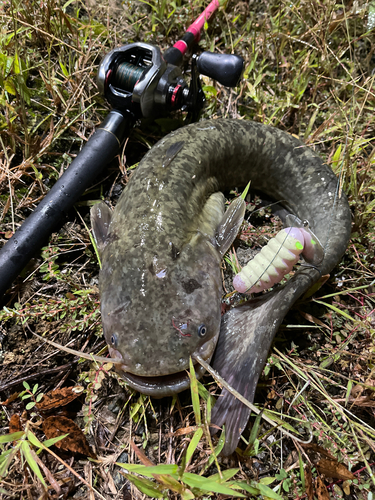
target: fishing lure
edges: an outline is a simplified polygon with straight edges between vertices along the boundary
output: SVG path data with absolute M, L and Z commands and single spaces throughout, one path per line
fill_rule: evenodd
M 282 230 L 263 247 L 261 251 L 251 260 L 247 264 L 235 277 L 233 281 L 233 285 L 236 290 L 241 293 L 258 293 L 267 289 L 280 282 L 285 275 L 290 272 L 293 266 L 299 259 L 301 254 L 307 263 L 316 266 L 322 262 L 324 255 L 324 250 L 318 239 L 311 230 L 307 221 L 302 221 L 292 214 L 286 217 L 287 223 L 292 227 L 287 227 Z

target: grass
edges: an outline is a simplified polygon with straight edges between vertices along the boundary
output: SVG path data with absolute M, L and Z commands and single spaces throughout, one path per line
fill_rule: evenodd
M 65 354 L 41 349 L 30 330 L 62 343 L 72 342 L 72 347 L 98 351 L 103 345 L 97 281 L 99 267 L 89 233 L 89 206 L 101 197 L 115 205 L 133 167 L 148 149 L 175 124 L 165 119 L 137 127 L 117 162 L 84 195 L 73 211 L 13 286 L 5 306 L 0 312 L 3 353 L 1 379 L 3 402 L 15 389 L 22 391 L 25 379 L 45 393 L 61 384 L 80 383 L 86 387 L 86 398 L 81 404 L 77 421 L 97 448 L 100 462 L 73 461 L 75 488 L 62 491 L 68 499 L 78 487 L 94 498 L 93 487 L 106 499 L 121 490 L 125 498 L 142 498 L 140 491 L 155 497 L 176 498 L 214 497 L 234 488 L 252 498 L 301 498 L 309 496 L 309 484 L 327 488 L 330 498 L 355 498 L 371 500 L 375 487 L 374 382 L 375 376 L 374 339 L 375 220 L 374 67 L 375 58 L 374 29 L 368 22 L 369 3 L 302 0 L 295 2 L 272 0 L 265 2 L 226 2 L 203 33 L 200 47 L 205 50 L 236 52 L 246 59 L 245 75 L 238 88 L 230 91 L 204 77 L 207 99 L 204 117 L 243 117 L 278 127 L 305 140 L 339 175 L 353 211 L 353 234 L 347 252 L 327 283 L 288 315 L 278 335 L 258 387 L 255 403 L 273 418 L 312 434 L 312 442 L 302 446 L 257 417 L 252 417 L 239 453 L 227 459 L 216 456 L 221 444 L 207 432 L 215 384 L 206 377 L 206 387 L 193 383 L 192 393 L 165 400 L 152 400 L 129 391 L 113 372 L 96 365 L 74 364 Z M 208 4 L 201 0 L 185 1 L 114 2 L 104 3 L 53 0 L 20 2 L 1 2 L 0 63 L 0 238 L 3 244 L 28 215 L 69 164 L 109 110 L 97 91 L 95 76 L 101 57 L 115 46 L 136 41 L 152 42 L 165 51 Z M 34 408 L 27 412 L 22 433 L 9 438 L 8 417 L 25 409 L 23 399 L 17 398 L 1 412 L 0 463 L 3 473 L 0 496 L 16 490 L 19 498 L 42 497 L 44 488 L 54 489 L 53 476 L 64 483 L 58 460 L 46 450 L 45 439 L 37 424 L 44 416 Z M 264 232 L 256 227 L 245 227 L 242 239 L 264 245 Z M 268 237 L 270 221 L 262 213 L 258 219 L 266 224 Z M 59 461 L 71 461 L 70 454 L 61 454 Z M 227 265 L 238 265 L 234 254 Z M 124 476 L 116 462 L 127 469 Z M 10 453 L 10 441 L 18 443 Z M 320 488 L 316 498 L 325 498 Z

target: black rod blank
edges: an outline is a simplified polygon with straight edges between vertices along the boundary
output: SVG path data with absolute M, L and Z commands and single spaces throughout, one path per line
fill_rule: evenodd
M 57 226 L 63 214 L 69 210 L 102 170 L 106 167 L 119 151 L 121 144 L 130 131 L 134 123 L 133 115 L 129 113 L 122 113 L 118 111 L 110 111 L 108 116 L 93 134 L 81 151 L 28 218 L 22 224 L 13 235 L 0 250 L 0 296 L 1 298 L 16 277 L 40 248 Z

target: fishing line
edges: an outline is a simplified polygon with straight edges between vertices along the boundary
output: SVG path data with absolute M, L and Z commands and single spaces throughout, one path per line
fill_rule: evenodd
M 58 349 L 82 358 L 86 359 L 90 361 L 96 361 L 102 363 L 112 363 L 119 366 L 121 370 L 122 359 L 118 358 L 108 358 L 101 356 L 96 355 L 75 350 L 66 346 L 64 346 L 55 342 L 40 336 L 31 330 L 29 331 L 40 340 L 49 344 Z
M 343 153 L 343 157 L 337 178 L 337 182 L 333 200 L 332 208 L 329 215 L 328 224 L 328 235 L 326 240 L 322 247 L 324 255 L 329 245 L 331 229 L 333 221 L 333 215 L 342 191 L 342 183 L 345 153 L 347 149 L 348 141 L 348 129 L 347 131 Z M 299 227 L 298 226 L 293 226 L 284 228 L 287 233 L 278 250 L 268 265 L 257 278 L 255 282 L 242 293 L 245 294 L 254 286 L 261 281 L 262 278 L 267 274 L 273 263 L 281 251 L 288 237 L 292 227 Z M 250 221 L 251 217 L 264 208 L 268 208 L 281 203 L 286 200 L 281 200 L 269 204 L 264 207 L 262 207 L 251 213 L 247 220 Z M 300 267 L 315 269 L 319 274 L 321 278 L 322 272 L 316 265 L 306 262 L 300 264 Z M 303 228 L 309 228 L 309 221 L 303 221 Z M 299 221 L 298 216 L 294 214 L 287 214 L 295 219 L 295 221 Z M 256 257 L 254 257 L 241 269 L 243 269 Z M 354 88 L 353 86 L 352 97 L 354 100 Z M 273 287 L 278 283 L 274 283 Z
M 285 204 L 288 200 L 280 200 L 272 203 L 270 203 L 251 212 L 247 220 L 250 224 L 250 220 L 252 216 L 253 216 L 262 210 L 269 208 L 270 208 L 275 205 L 279 205 L 279 204 L 284 202 Z M 283 244 L 281 244 L 279 249 L 270 263 L 264 270 L 260 276 L 258 278 L 256 282 L 257 282 L 265 275 L 267 271 L 271 266 L 273 262 L 276 258 L 282 247 L 288 237 L 288 233 L 284 238 Z M 242 294 L 246 294 L 251 287 L 250 287 Z
M 333 215 L 337 206 L 338 200 L 341 197 L 343 178 L 344 161 L 348 145 L 348 140 L 349 132 L 347 123 L 346 130 L 346 134 L 344 147 L 343 149 L 341 165 L 337 177 L 337 182 L 333 200 L 332 208 L 329 215 L 327 238 L 323 245 L 323 252 L 325 254 L 329 244 L 331 229 L 333 221 Z M 260 281 L 270 268 L 277 256 L 283 247 L 283 245 L 288 237 L 289 233 L 288 232 L 274 257 L 260 275 L 254 284 L 246 289 L 245 294 L 257 283 Z M 265 208 L 271 207 L 280 203 L 286 200 L 280 200 L 280 201 L 272 203 L 258 209 L 250 214 L 248 221 L 256 213 Z M 320 269 L 314 265 L 306 262 L 301 264 L 301 267 L 310 268 L 314 269 L 322 276 Z M 355 96 L 354 91 L 354 85 L 352 85 L 352 104 L 351 111 L 353 113 Z M 349 43 L 349 48 L 352 58 L 353 58 L 351 45 Z M 294 214 L 289 214 L 297 219 L 299 218 Z M 287 230 L 292 228 L 283 228 Z

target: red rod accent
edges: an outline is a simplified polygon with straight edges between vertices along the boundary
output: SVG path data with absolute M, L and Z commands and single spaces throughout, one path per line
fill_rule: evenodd
M 205 22 L 209 20 L 213 13 L 218 9 L 219 5 L 219 0 L 212 0 L 208 6 L 192 24 L 187 28 L 186 32 L 191 32 L 194 36 L 194 41 L 195 43 L 199 42 L 201 32 Z M 172 46 L 178 49 L 183 56 L 185 54 L 188 48 L 187 43 L 183 40 L 179 40 Z

